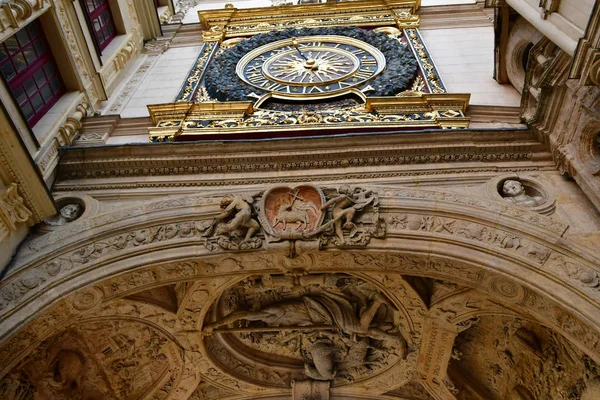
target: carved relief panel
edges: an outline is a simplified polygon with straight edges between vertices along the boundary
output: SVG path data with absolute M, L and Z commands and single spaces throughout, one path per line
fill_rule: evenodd
M 133 322 L 121 320 L 96 320 L 79 325 L 46 340 L 21 363 L 21 368 L 5 377 L 0 383 L 0 397 L 9 400 L 39 399 L 58 400 L 107 400 L 149 398 L 163 399 L 168 396 L 170 390 L 164 390 L 165 384 L 172 386 L 179 377 L 175 366 L 180 363 L 181 356 L 178 350 L 160 330 Z
M 415 359 L 415 340 L 419 340 L 420 332 L 407 330 L 409 326 L 414 326 L 414 321 L 407 322 L 404 310 L 407 305 L 397 304 L 398 299 L 385 294 L 385 288 L 355 276 L 339 274 L 287 275 L 273 275 L 253 276 L 225 290 L 212 305 L 203 325 L 205 351 L 219 370 L 258 387 L 290 390 L 295 382 L 310 381 L 328 382 L 334 394 L 338 389 L 346 393 L 385 392 L 387 385 L 400 386 L 409 380 Z M 383 379 L 388 382 L 382 385 L 377 384 Z
M 459 389 L 457 399 L 462 400 L 483 397 L 490 400 L 511 399 L 525 400 L 536 399 L 579 399 L 587 386 L 600 372 L 598 365 L 578 350 L 560 335 L 535 323 L 512 317 L 485 316 L 476 325 L 458 336 L 450 366 L 450 370 Z M 473 397 L 473 392 L 478 393 L 478 397 Z

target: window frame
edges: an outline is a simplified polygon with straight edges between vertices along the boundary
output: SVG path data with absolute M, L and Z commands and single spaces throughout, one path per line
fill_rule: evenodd
M 0 44 L 3 54 L 0 58 L 0 68 L 10 63 L 14 75 L 7 77 L 4 72 L 0 73 L 21 115 L 31 129 L 42 119 L 67 91 L 66 85 L 61 75 L 57 64 L 43 29 L 43 25 L 39 19 L 35 19 Z M 20 71 L 15 63 L 19 56 L 25 61 L 25 65 Z M 37 95 L 43 104 L 36 110 L 33 103 Z M 17 46 L 11 51 L 8 44 L 12 39 Z M 51 95 L 46 99 L 44 93 L 45 88 L 50 89 Z M 26 86 L 29 81 L 35 88 L 30 92 Z M 32 114 L 28 115 L 25 110 L 28 105 L 31 109 Z M 33 51 L 34 58 L 28 61 L 28 55 Z M 23 34 L 27 36 L 27 41 L 23 43 Z M 43 47 L 36 47 L 40 42 Z M 32 34 L 34 27 L 37 32 Z M 43 77 L 43 81 L 40 76 L 40 70 Z
M 90 32 L 94 45 L 98 53 L 101 55 L 104 49 L 119 35 L 109 0 L 98 0 L 99 4 L 91 11 L 89 10 L 88 5 L 89 1 L 95 3 L 97 0 L 80 0 L 80 5 L 85 16 L 86 23 Z M 110 19 L 108 23 L 102 24 L 100 30 L 96 31 L 94 27 L 94 21 L 107 12 Z M 103 30 L 109 23 L 112 27 L 112 32 L 100 42 L 97 32 L 103 32 Z

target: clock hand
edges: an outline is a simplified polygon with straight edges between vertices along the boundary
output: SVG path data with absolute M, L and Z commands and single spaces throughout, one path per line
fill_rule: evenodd
M 292 40 L 292 44 L 293 46 L 297 51 L 302 58 L 304 58 L 304 60 L 308 61 L 308 60 L 302 53 L 299 49 L 299 43 L 296 37 L 293 37 Z

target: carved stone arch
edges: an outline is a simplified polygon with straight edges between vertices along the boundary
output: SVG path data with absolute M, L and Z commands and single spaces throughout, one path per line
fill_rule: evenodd
M 413 274 L 448 280 L 454 280 L 460 283 L 469 283 L 468 279 L 455 279 L 462 273 L 466 273 L 466 278 L 472 278 L 471 285 L 492 293 L 490 288 L 509 283 L 510 287 L 500 291 L 510 298 L 514 296 L 523 308 L 530 302 L 540 308 L 530 310 L 534 313 L 541 311 L 546 313 L 548 318 L 552 317 L 555 313 L 564 312 L 555 305 L 549 305 L 545 303 L 536 304 L 542 300 L 540 295 L 531 291 L 527 291 L 522 287 L 513 290 L 512 281 L 502 276 L 487 276 L 475 266 L 461 265 L 452 265 L 446 260 L 438 260 L 432 257 L 425 259 L 417 257 L 410 257 L 400 254 L 374 255 L 366 252 L 357 254 L 349 253 L 336 253 L 336 265 L 341 258 L 347 272 L 353 258 L 358 257 L 361 263 L 355 263 L 354 267 L 364 269 L 364 263 L 368 262 L 374 271 L 384 271 L 388 273 Z M 187 267 L 198 269 L 197 275 L 193 275 L 184 273 L 182 279 L 206 279 L 205 270 L 201 263 L 196 263 L 193 268 L 189 262 L 164 264 L 143 270 L 132 271 L 126 275 L 99 283 L 93 287 L 74 293 L 36 319 L 32 326 L 39 324 L 50 326 L 61 322 L 52 320 L 60 316 L 64 319 L 72 318 L 79 313 L 83 313 L 100 304 L 100 300 L 80 300 L 89 298 L 94 299 L 103 292 L 102 288 L 112 287 L 115 291 L 106 294 L 108 299 L 116 298 L 137 290 L 143 290 L 161 283 L 160 279 L 165 279 L 161 282 L 173 282 L 169 277 L 151 273 L 160 270 L 167 270 L 174 275 L 180 275 Z M 122 287 L 113 284 L 117 281 L 127 281 L 127 277 L 140 286 L 134 289 L 128 284 Z M 593 330 L 580 326 L 569 326 L 577 332 L 594 335 Z M 257 261 L 252 255 L 250 260 L 244 269 L 244 277 Z M 319 262 L 325 272 L 333 270 L 331 265 L 324 265 L 321 258 Z M 594 352 L 594 347 L 589 345 L 585 347 L 593 358 L 598 356 Z M 571 323 L 577 322 L 572 315 L 563 314 L 562 319 L 567 318 Z M 255 269 L 259 272 L 282 272 L 276 269 Z M 556 322 L 548 324 L 559 330 Z M 231 279 L 234 277 L 222 277 L 217 279 Z M 596 343 L 592 338 L 590 344 Z M 230 259 L 229 255 L 222 259 Z M 491 287 L 485 286 L 486 281 Z M 154 281 L 148 279 L 153 277 Z
M 507 305 L 488 297 L 482 296 L 482 293 L 471 289 L 457 291 L 457 292 L 432 305 L 429 311 L 429 315 L 456 327 L 462 329 L 461 323 L 486 315 L 499 315 L 526 318 L 523 314 Z
M 574 143 L 579 143 L 578 154 L 582 163 L 586 164 L 589 163 L 600 164 L 600 152 L 598 138 L 600 134 L 600 119 L 594 119 L 587 123 L 580 132 L 581 137 L 573 140 Z
M 201 233 L 203 224 L 217 215 L 219 198 L 188 197 L 146 204 L 78 221 L 56 232 L 56 246 L 46 249 L 44 240 L 31 241 L 0 289 L 3 341 L 0 350 L 2 376 L 42 340 L 49 329 L 82 320 L 110 301 L 161 285 L 190 282 L 177 317 L 184 321 L 186 307 L 192 310 L 184 329 L 199 334 L 194 302 L 207 302 L 218 290 L 252 275 L 285 274 L 300 270 L 309 274 L 346 273 L 360 275 L 383 283 L 384 277 L 393 277 L 396 288 L 403 282 L 403 275 L 421 276 L 455 282 L 488 294 L 518 313 L 533 316 L 541 323 L 562 334 L 595 360 L 600 360 L 600 344 L 597 290 L 580 279 L 596 273 L 592 266 L 595 260 L 576 244 L 563 237 L 566 227 L 547 218 L 503 203 L 477 198 L 463 198 L 453 194 L 410 189 L 381 189 L 380 194 L 380 216 L 386 221 L 387 233 L 380 239 L 373 238 L 365 247 L 341 248 L 329 243 L 319 249 L 297 247 L 298 252 L 295 258 L 288 257 L 288 248 L 274 246 L 234 251 L 211 245 Z M 210 362 L 195 348 L 196 363 L 202 368 L 195 380 L 210 373 L 213 380 L 230 379 L 223 387 L 241 387 L 245 384 L 214 373 Z M 28 321 L 33 309 L 43 310 Z M 186 334 L 176 336 L 181 343 L 186 342 Z
M 523 61 L 527 51 L 539 40 L 543 37 L 539 32 L 522 17 L 518 17 L 510 32 L 508 42 L 505 59 L 509 81 L 518 92 L 522 93 L 525 82 L 525 78 L 526 72 L 523 66 Z

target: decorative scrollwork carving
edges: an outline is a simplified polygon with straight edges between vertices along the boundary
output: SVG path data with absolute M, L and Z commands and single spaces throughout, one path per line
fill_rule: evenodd
M 32 215 L 32 212 L 25 206 L 23 198 L 19 194 L 17 184 L 13 182 L 8 187 L 0 199 L 0 220 L 12 230 L 16 230 L 18 223 L 22 223 L 28 221 Z

